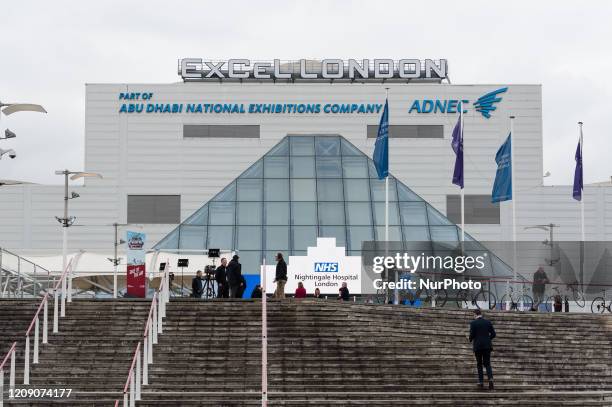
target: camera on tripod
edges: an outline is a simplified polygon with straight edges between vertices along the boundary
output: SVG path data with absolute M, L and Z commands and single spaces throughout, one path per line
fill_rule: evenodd
M 212 259 L 212 265 L 206 265 L 204 271 L 204 293 L 203 297 L 206 299 L 211 299 L 216 297 L 215 286 L 214 284 L 216 267 L 215 263 L 215 259 L 220 257 L 220 249 L 208 249 L 208 257 Z
M 206 265 L 205 268 L 204 272 L 205 274 L 205 279 L 208 280 L 214 279 L 214 278 L 216 267 L 215 265 Z

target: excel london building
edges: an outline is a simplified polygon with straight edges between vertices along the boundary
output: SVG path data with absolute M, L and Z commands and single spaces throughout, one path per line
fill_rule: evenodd
M 384 181 L 378 181 L 371 158 L 378 124 L 388 90 L 390 152 L 390 241 L 456 241 L 459 237 L 460 210 L 459 189 L 451 183 L 454 158 L 449 139 L 461 108 L 464 112 L 465 188 L 465 224 L 471 238 L 482 241 L 511 241 L 511 204 L 491 204 L 491 193 L 496 167 L 494 155 L 509 132 L 509 116 L 515 115 L 515 183 L 518 239 L 540 241 L 548 235 L 529 226 L 556 223 L 555 240 L 580 239 L 578 203 L 571 199 L 571 186 L 543 186 L 542 87 L 537 84 L 450 84 L 447 60 L 341 60 L 255 61 L 240 59 L 217 61 L 189 57 L 178 61 L 177 82 L 164 84 L 144 83 L 86 84 L 84 171 L 102 173 L 103 179 L 87 178 L 84 185 L 71 187 L 81 198 L 70 201 L 70 213 L 79 227 L 69 227 L 69 253 L 83 251 L 109 258 L 113 250 L 113 223 L 120 225 L 120 238 L 126 228 L 142 231 L 148 236 L 144 247 L 189 256 L 213 247 L 240 253 L 244 273 L 257 274 L 263 257 L 271 264 L 275 252 L 299 256 L 316 243 L 317 237 L 333 237 L 349 256 L 359 255 L 363 241 L 384 239 Z M 62 250 L 61 227 L 54 217 L 62 214 L 64 186 L 22 184 L 0 188 L 3 209 L 0 213 L 0 246 L 27 256 L 59 256 Z M 586 185 L 585 190 L 587 240 L 608 240 L 612 235 L 612 189 L 607 185 Z

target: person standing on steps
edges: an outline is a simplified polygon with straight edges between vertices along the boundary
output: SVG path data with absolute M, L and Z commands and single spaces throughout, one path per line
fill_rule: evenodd
M 349 297 L 350 295 L 346 282 L 343 282 L 341 288 L 339 289 L 339 293 L 338 300 L 349 301 Z
M 197 270 L 196 276 L 193 278 L 192 283 L 192 292 L 191 296 L 194 298 L 201 298 L 203 293 L 202 271 L 203 270 Z
M 534 298 L 534 303 L 532 309 L 533 311 L 537 310 L 540 305 L 544 299 L 545 287 L 550 282 L 542 266 L 539 266 L 537 270 L 533 276 L 533 281 L 532 290 Z
M 238 298 L 239 291 L 241 282 L 241 265 L 238 260 L 239 260 L 239 255 L 234 255 L 229 263 L 227 267 L 226 273 L 229 286 L 229 294 L 230 298 Z
M 494 390 L 492 367 L 491 369 L 490 357 L 492 349 L 492 341 L 496 336 L 493 324 L 489 321 L 483 318 L 482 313 L 480 309 L 475 309 L 474 312 L 475 318 L 470 324 L 469 340 L 473 345 L 473 350 L 477 361 L 478 381 L 478 386 L 481 390 L 484 386 L 483 365 L 486 369 L 489 389 Z
M 215 273 L 215 278 L 218 287 L 217 298 L 229 298 L 229 289 L 227 281 L 227 259 L 222 257 L 220 266 L 216 268 Z
M 301 298 L 306 298 L 307 294 L 305 287 L 304 288 L 302 281 L 298 282 L 298 287 L 296 288 L 294 298 L 298 299 Z
M 274 294 L 274 298 L 285 298 L 285 285 L 287 281 L 287 265 L 283 257 L 282 253 L 278 252 L 276 256 L 277 265 L 276 266 L 275 278 L 274 282 L 277 284 L 276 289 Z

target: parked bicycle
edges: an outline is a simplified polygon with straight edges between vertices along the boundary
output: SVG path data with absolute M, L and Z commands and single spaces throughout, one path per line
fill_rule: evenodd
M 475 292 L 472 290 L 462 289 L 457 291 L 456 298 L 456 303 L 459 308 L 470 308 L 472 305 L 480 309 L 481 305 L 482 304 L 487 306 L 490 311 L 496 307 L 497 301 L 495 294 L 489 290 L 484 290 L 484 284 L 482 284 L 480 289 Z
M 520 291 L 515 291 L 511 284 L 509 287 L 507 293 L 503 295 L 500 302 L 502 307 L 510 308 L 508 310 L 517 310 L 521 311 L 528 310 L 532 309 L 534 300 L 529 295 L 525 294 L 525 284 L 522 284 L 522 287 Z
M 553 304 L 555 303 L 556 297 L 560 297 L 562 302 L 568 302 L 570 298 L 570 291 L 571 293 L 571 297 L 578 307 L 584 308 L 586 302 L 583 292 L 576 287 L 576 284 L 578 283 L 566 285 L 563 294 L 557 285 L 551 288 L 554 292 L 554 294 L 548 297 L 544 304 L 546 309 L 549 313 L 553 308 Z
M 406 300 L 409 305 L 414 305 L 419 299 L 423 305 L 424 304 L 431 306 L 440 307 L 444 307 L 448 299 L 448 294 L 446 290 L 442 288 L 440 289 L 426 289 L 418 289 L 413 291 L 409 290 L 404 290 L 400 291 L 400 298 Z
M 603 296 L 597 297 L 592 301 L 591 306 L 591 313 L 603 313 L 607 310 L 608 312 L 612 312 L 612 299 L 607 303 L 607 291 L 602 289 Z

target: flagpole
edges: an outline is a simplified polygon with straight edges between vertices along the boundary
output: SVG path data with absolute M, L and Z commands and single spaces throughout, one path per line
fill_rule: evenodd
M 517 259 L 517 238 L 516 215 L 516 204 L 517 200 L 515 190 L 516 192 L 515 171 L 515 143 L 516 139 L 514 131 L 514 122 L 515 116 L 510 116 L 511 151 L 511 180 L 512 188 L 511 186 L 512 200 L 512 229 L 513 251 L 513 273 L 514 287 L 516 292 L 518 260 Z
M 388 173 L 385 179 L 385 231 L 386 253 L 386 257 L 388 254 L 389 228 L 389 178 Z M 394 292 L 394 303 L 397 304 L 398 302 L 399 293 L 397 287 L 397 283 Z M 385 88 L 386 96 L 386 101 L 388 105 L 388 99 L 389 87 Z M 398 279 L 397 270 L 395 270 L 394 279 L 396 283 Z
M 461 208 L 461 239 L 462 243 L 465 242 L 465 211 L 464 196 L 465 198 L 464 189 L 463 185 L 460 190 Z M 463 106 L 463 101 L 460 104 L 460 117 L 461 139 L 461 147 L 463 156 L 465 155 L 465 151 L 463 141 L 464 143 L 464 129 Z M 464 173 L 462 177 L 464 184 Z M 462 256 L 463 254 L 463 249 L 464 249 L 462 244 Z M 462 170 L 463 172 L 465 167 L 463 167 Z
M 581 197 L 580 201 L 581 229 L 581 254 L 580 277 L 580 285 L 582 286 L 584 282 L 584 267 L 585 253 L 584 253 L 586 237 L 585 228 L 585 204 L 584 181 L 584 167 L 583 144 L 583 122 L 578 122 L 580 134 L 579 135 L 580 150 L 581 168 Z
M 583 242 L 586 240 L 585 231 L 585 212 L 584 208 L 585 206 L 584 202 L 585 198 L 584 189 L 584 167 L 583 144 L 583 129 L 582 131 L 583 122 L 578 122 L 579 126 L 580 133 L 579 137 L 580 149 L 581 164 L 582 178 L 582 194 L 580 202 L 581 212 L 581 239 Z

